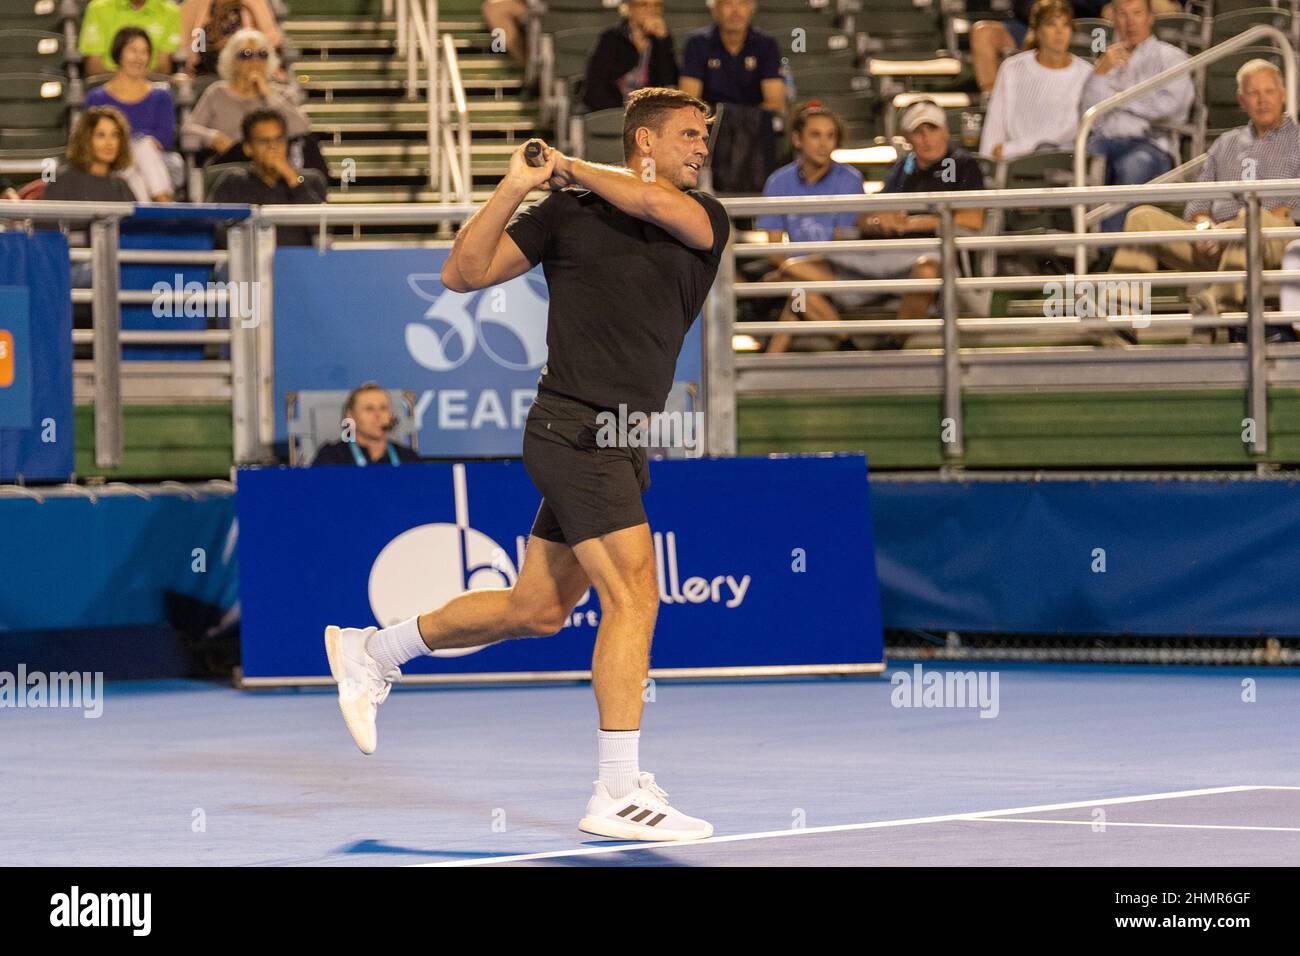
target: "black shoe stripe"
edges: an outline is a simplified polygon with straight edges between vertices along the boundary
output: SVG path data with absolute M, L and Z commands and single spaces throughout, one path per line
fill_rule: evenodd
M 646 822 L 646 826 L 653 827 L 663 820 L 667 815 L 663 813 L 659 813 L 653 818 Z
M 641 822 L 646 817 L 651 815 L 654 811 L 646 809 L 636 816 L 631 818 L 631 822 Z
M 626 816 L 641 809 L 640 807 L 634 804 L 630 804 L 616 814 L 621 818 Z

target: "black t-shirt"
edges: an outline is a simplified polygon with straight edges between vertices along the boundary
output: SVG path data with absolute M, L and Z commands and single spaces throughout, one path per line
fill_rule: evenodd
M 350 443 L 340 441 L 327 444 L 321 447 L 312 462 L 312 466 L 323 465 L 357 465 Z M 394 451 L 400 463 L 412 463 L 421 461 L 419 456 L 408 447 L 390 441 L 387 446 Z M 390 466 L 392 463 L 386 450 L 377 460 L 371 459 L 365 449 L 359 448 L 363 456 L 370 465 Z
M 711 288 L 731 224 L 720 202 L 712 196 L 691 189 L 685 192 L 705 207 L 713 227 L 713 246 L 707 250 L 692 249 L 658 226 L 628 215 L 590 190 L 565 188 L 520 211 L 505 229 L 531 264 L 542 262 L 550 298 L 547 333 L 548 358 L 538 382 L 539 387 L 609 410 L 625 404 L 628 412 L 658 412 L 664 409 L 682 342 Z
M 59 168 L 43 194 L 46 200 L 105 202 L 135 202 L 136 198 L 129 185 L 120 175 L 113 173 L 103 176 L 96 175 L 69 164 Z
M 909 152 L 893 166 L 882 192 L 934 192 L 958 190 L 979 190 L 985 188 L 983 173 L 977 160 L 960 149 L 950 148 L 943 158 L 924 170 L 919 167 L 914 153 Z

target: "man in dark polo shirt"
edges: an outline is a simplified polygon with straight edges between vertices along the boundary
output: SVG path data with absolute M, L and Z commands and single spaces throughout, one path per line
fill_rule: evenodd
M 343 440 L 322 445 L 312 462 L 312 466 L 345 464 L 361 467 L 369 465 L 392 466 L 419 461 L 419 456 L 409 448 L 389 440 L 389 434 L 398 423 L 387 391 L 376 382 L 365 382 L 349 394 L 343 410 Z
M 760 106 L 781 115 L 785 105 L 785 87 L 781 72 L 781 57 L 778 45 L 772 36 L 751 26 L 755 10 L 755 0 L 714 0 L 712 8 L 715 24 L 691 33 L 685 40 L 679 89 L 703 100 L 713 107 L 719 103 Z
M 234 168 L 223 174 L 215 184 L 208 198 L 209 202 L 259 205 L 282 204 L 318 204 L 326 200 L 326 183 L 318 171 L 310 169 L 300 170 L 289 161 L 285 119 L 279 112 L 272 110 L 255 110 L 242 120 L 243 151 L 250 161 L 249 168 Z M 311 229 L 299 226 L 279 226 L 276 231 L 277 244 L 283 246 L 304 246 L 313 244 Z
M 327 628 L 326 643 L 345 721 L 363 753 L 375 748 L 374 714 L 403 663 L 423 654 L 557 632 L 591 585 L 599 594 L 601 615 L 591 669 L 599 714 L 598 777 L 579 829 L 624 840 L 677 840 L 710 837 L 713 826 L 672 808 L 652 774 L 641 772 L 638 756 L 639 730 L 651 640 L 659 604 L 655 555 L 641 496 L 649 485 L 645 446 L 631 432 L 608 434 L 609 419 L 631 423 L 634 415 L 663 412 L 681 345 L 713 282 L 731 226 L 719 201 L 695 189 L 707 151 L 708 105 L 675 89 L 649 87 L 632 93 L 624 110 L 623 145 L 626 166 L 605 166 L 571 158 L 540 143 L 542 167 L 527 165 L 524 145 L 512 155 L 508 172 L 485 205 L 462 227 L 440 275 L 448 288 L 463 293 L 502 283 L 542 263 L 549 290 L 547 357 L 525 428 L 522 460 L 542 498 L 516 584 L 508 589 L 466 591 L 436 610 L 382 630 Z M 515 214 L 530 190 L 549 185 L 549 197 Z

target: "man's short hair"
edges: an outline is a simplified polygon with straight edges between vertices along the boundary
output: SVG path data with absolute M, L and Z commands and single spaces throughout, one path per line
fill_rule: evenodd
M 278 110 L 268 109 L 259 109 L 246 114 L 241 121 L 241 134 L 244 142 L 249 142 L 255 125 L 264 122 L 275 122 L 279 124 L 282 133 L 287 132 L 287 123 L 284 116 Z
M 680 109 L 692 108 L 700 111 L 707 125 L 712 119 L 709 104 L 695 97 L 676 89 L 664 87 L 647 87 L 633 92 L 626 101 L 622 136 L 624 159 L 630 158 L 636 150 L 636 130 L 644 126 L 658 132 L 667 116 Z
M 1261 58 L 1255 58 L 1248 61 L 1240 67 L 1236 74 L 1236 87 L 1238 94 L 1242 91 L 1246 79 L 1254 73 L 1264 70 L 1272 71 L 1275 75 L 1279 84 L 1285 86 L 1281 69 L 1274 62 Z
M 1155 11 L 1154 9 L 1153 0 L 1142 0 L 1148 12 L 1154 15 Z M 1127 0 L 1114 0 L 1114 6 L 1117 6 L 1121 3 L 1129 1 Z
M 834 123 L 836 134 L 836 146 L 843 146 L 846 136 L 845 126 L 842 119 L 838 114 L 817 100 L 810 100 L 797 110 L 791 122 L 791 135 L 802 135 L 807 123 L 810 119 L 819 116 L 828 118 Z
M 95 160 L 93 145 L 93 132 L 102 120 L 109 120 L 117 126 L 120 136 L 119 153 L 109 169 L 113 172 L 123 171 L 132 164 L 130 125 L 123 113 L 116 108 L 109 106 L 96 106 L 85 110 L 81 115 L 70 137 L 66 150 L 66 157 L 71 165 L 83 171 L 88 171 Z
M 128 44 L 135 39 L 143 39 L 151 59 L 153 52 L 152 41 L 147 31 L 137 26 L 125 26 L 116 33 L 111 43 L 110 54 L 112 61 L 121 66 L 121 55 Z

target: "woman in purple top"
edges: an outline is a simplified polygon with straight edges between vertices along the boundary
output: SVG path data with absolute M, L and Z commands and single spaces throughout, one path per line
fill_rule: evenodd
M 174 190 L 183 174 L 183 163 L 175 153 L 168 153 L 174 146 L 176 128 L 174 100 L 168 86 L 153 84 L 146 75 L 152 55 L 152 45 L 148 34 L 140 27 L 128 26 L 118 31 L 113 40 L 111 54 L 119 69 L 108 82 L 87 94 L 86 106 L 110 106 L 119 110 L 130 122 L 133 163 L 123 174 L 140 201 L 169 202 L 173 200 Z

